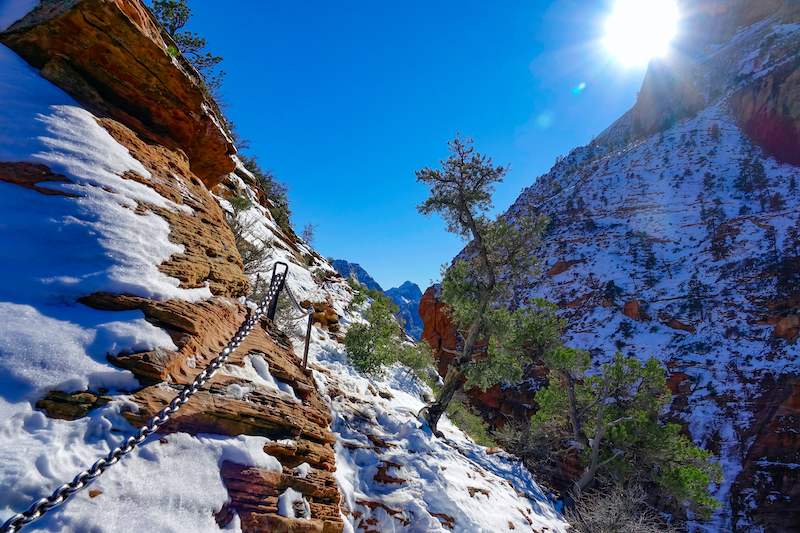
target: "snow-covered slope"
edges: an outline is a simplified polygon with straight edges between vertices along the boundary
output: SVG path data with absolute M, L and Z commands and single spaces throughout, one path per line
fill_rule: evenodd
M 177 348 L 166 331 L 147 322 L 142 311 L 110 312 L 91 309 L 75 302 L 77 297 L 97 291 L 117 291 L 160 300 L 176 299 L 191 302 L 211 297 L 209 289 L 179 289 L 177 280 L 160 273 L 157 266 L 181 248 L 168 240 L 169 224 L 155 213 L 134 213 L 139 202 L 185 212 L 189 207 L 167 200 L 149 187 L 120 176 L 129 169 L 148 177 L 149 173 L 95 121 L 94 117 L 0 44 L 0 125 L 0 161 L 45 165 L 68 180 L 42 182 L 37 186 L 57 194 L 47 194 L 0 180 L 0 218 L 2 249 L 6 251 L 0 269 L 0 498 L 0 523 L 70 480 L 135 431 L 119 412 L 132 407 L 125 394 L 140 386 L 131 373 L 111 366 L 106 357 L 123 352 Z M 245 437 L 223 441 L 181 435 L 168 437 L 173 446 L 161 447 L 151 442 L 135 451 L 91 488 L 112 495 L 98 502 L 86 491 L 32 527 L 58 531 L 184 531 L 187 523 L 193 531 L 218 531 L 210 510 L 223 504 L 227 495 L 215 465 L 225 459 L 244 460 L 251 464 L 274 468 L 274 460 L 262 452 L 265 438 Z M 49 419 L 32 405 L 49 391 L 105 391 L 116 399 L 77 421 Z
M 725 482 L 714 491 L 726 505 L 715 516 L 707 531 L 796 531 L 796 474 L 799 455 L 792 385 L 800 374 L 798 339 L 800 216 L 800 168 L 775 160 L 752 143 L 739 126 L 729 98 L 745 83 L 757 83 L 793 57 L 772 53 L 761 45 L 770 35 L 778 50 L 795 49 L 799 27 L 774 17 L 740 30 L 726 45 L 713 45 L 675 74 L 675 84 L 690 83 L 702 90 L 710 80 L 731 80 L 710 95 L 697 114 L 661 131 L 618 148 L 632 133 L 629 113 L 590 146 L 576 148 L 524 192 L 506 213 L 512 218 L 532 211 L 547 214 L 553 219 L 542 250 L 546 273 L 517 288 L 516 297 L 521 304 L 534 295 L 558 302 L 567 321 L 567 344 L 590 351 L 598 362 L 608 360 L 617 350 L 644 358 L 652 355 L 663 361 L 671 373 L 676 400 L 672 410 L 697 442 L 718 454 L 725 470 Z
M 316 327 L 310 352 L 317 384 L 334 412 L 333 430 L 336 435 L 336 478 L 344 498 L 346 520 L 356 531 L 377 532 L 420 532 L 455 531 L 467 533 L 510 531 L 566 531 L 566 524 L 531 475 L 517 459 L 500 450 L 488 450 L 471 442 L 460 430 L 447 421 L 440 425 L 447 437 L 446 441 L 436 439 L 416 416 L 432 393 L 429 388 L 414 381 L 404 366 L 396 364 L 381 378 L 362 376 L 348 365 L 345 349 L 328 333 Z M 345 316 L 346 321 L 361 320 L 357 313 Z M 302 320 L 297 323 L 298 332 L 303 331 Z M 296 350 L 301 349 L 301 342 L 296 340 Z
M 235 299 L 237 285 L 216 277 L 215 265 L 241 266 L 227 233 L 219 246 L 199 243 L 204 225 L 221 222 L 221 212 L 199 179 L 192 179 L 185 161 L 162 146 L 155 150 L 174 159 L 145 159 L 154 144 L 141 142 L 120 124 L 98 119 L 5 47 L 0 46 L 0 199 L 0 246 L 5 252 L 0 271 L 0 523 L 68 481 L 138 430 L 130 421 L 141 410 L 153 409 L 139 393 L 174 394 L 186 376 L 198 373 L 236 329 L 219 319 L 241 320 L 246 310 L 244 298 Z M 311 375 L 332 411 L 338 482 L 343 495 L 343 521 L 326 521 L 347 531 L 566 531 L 566 525 L 533 479 L 512 457 L 476 446 L 445 422 L 448 441 L 437 440 L 415 417 L 429 391 L 410 380 L 404 367 L 390 368 L 385 379 L 369 379 L 354 372 L 329 325 L 318 324 L 311 329 Z M 324 472 L 305 463 L 289 466 L 268 450 L 299 446 L 295 433 L 283 438 L 268 438 L 243 422 L 236 437 L 226 433 L 196 433 L 206 411 L 223 408 L 258 409 L 257 394 L 306 414 L 316 391 L 286 388 L 291 372 L 300 373 L 298 356 L 285 369 L 267 365 L 278 356 L 250 351 L 219 371 L 222 377 L 183 407 L 194 410 L 183 428 L 149 439 L 68 502 L 22 530 L 114 532 L 141 531 L 176 532 L 263 531 L 230 510 L 232 485 L 220 473 L 231 462 L 306 488 Z M 266 278 L 277 260 L 289 264 L 287 286 L 299 301 L 322 302 L 337 315 L 339 328 L 361 320 L 361 309 L 348 310 L 353 292 L 322 257 L 278 228 L 265 207 L 255 202 L 242 213 L 247 241 L 268 250 L 249 280 L 254 285 Z M 51 418 L 34 404 L 50 391 L 86 393 L 71 397 L 88 412 L 72 420 Z M 163 265 L 175 263 L 191 247 L 202 249 L 207 263 L 187 262 L 205 270 L 206 287 L 165 274 Z M 294 503 L 316 518 L 321 508 L 287 488 L 278 495 L 265 494 L 279 503 L 270 512 L 280 519 L 295 518 Z M 133 301 L 153 312 L 97 310 L 76 302 L 89 295 L 112 302 Z M 256 199 L 253 178 L 240 165 L 223 183 Z M 305 317 L 283 309 L 287 331 L 305 335 Z M 146 368 L 140 383 L 131 371 L 112 366 L 127 358 Z M 192 225 L 187 244 L 175 244 L 179 221 Z M 283 338 L 274 336 L 262 345 L 278 353 Z M 235 211 L 220 189 L 216 200 L 225 210 Z M 280 417 L 289 429 L 303 423 L 284 413 Z M 303 340 L 295 338 L 295 353 L 302 354 Z M 191 344 L 209 334 L 214 342 Z M 219 233 L 228 232 L 224 224 L 212 227 Z M 264 336 L 272 330 L 259 327 L 257 333 Z M 173 366 L 158 370 L 165 360 Z

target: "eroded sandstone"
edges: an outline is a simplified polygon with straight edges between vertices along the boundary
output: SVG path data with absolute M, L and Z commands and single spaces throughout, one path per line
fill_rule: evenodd
M 202 78 L 182 56 L 173 57 L 168 48 L 175 45 L 139 0 L 42 0 L 31 12 L 0 35 L 0 41 L 40 71 L 42 76 L 62 89 L 96 115 L 113 117 L 143 136 L 171 149 L 185 152 L 193 172 L 210 188 L 235 168 L 233 141 L 222 125 L 221 114 L 213 100 L 209 97 Z

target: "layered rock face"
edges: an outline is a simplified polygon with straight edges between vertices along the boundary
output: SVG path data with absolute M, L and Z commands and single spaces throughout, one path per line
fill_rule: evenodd
M 188 64 L 168 53 L 169 41 L 141 2 L 92 0 L 44 2 L 0 37 L 0 41 L 42 71 L 40 75 L 71 95 L 95 115 L 88 120 L 112 138 L 96 150 L 112 145 L 140 164 L 116 177 L 119 190 L 105 190 L 93 180 L 94 167 L 68 164 L 69 176 L 52 171 L 47 165 L 25 161 L 0 162 L 0 182 L 18 189 L 99 212 L 106 204 L 97 203 L 102 194 L 120 197 L 120 212 L 168 230 L 169 248 L 179 250 L 154 267 L 174 282 L 176 298 L 145 297 L 146 286 L 123 293 L 96 291 L 76 298 L 51 294 L 31 295 L 33 302 L 56 300 L 77 314 L 105 312 L 125 326 L 132 313 L 141 313 L 149 327 L 168 334 L 159 348 L 143 350 L 135 329 L 117 339 L 107 361 L 132 373 L 140 387 L 126 390 L 126 401 L 87 380 L 88 390 L 50 392 L 31 402 L 53 419 L 80 421 L 97 410 L 124 403 L 121 415 L 138 428 L 164 407 L 214 359 L 254 310 L 242 304 L 251 287 L 224 212 L 209 190 L 235 168 L 231 140 L 218 121 L 215 104 L 204 96 L 203 82 Z M 219 478 L 227 490 L 229 502 L 224 508 L 207 508 L 207 518 L 215 514 L 219 527 L 226 527 L 237 515 L 243 532 L 290 531 L 330 533 L 343 531 L 335 469 L 331 412 L 316 390 L 311 370 L 303 368 L 288 338 L 264 318 L 213 379 L 161 428 L 161 433 L 215 436 L 237 446 L 236 436 L 264 437 L 263 458 L 278 461 L 268 470 L 230 459 L 220 462 Z M 97 264 L 114 269 L 146 270 L 154 253 L 145 234 L 138 243 L 143 255 L 134 266 L 113 263 L 129 259 L 111 251 L 97 257 Z M 309 508 L 280 509 L 280 498 L 292 488 Z M 113 429 L 96 427 L 85 439 L 113 439 Z M 48 107 L 56 113 L 87 115 L 73 104 Z M 52 142 L 69 141 L 73 131 L 51 129 Z M 102 272 L 73 272 L 73 285 Z M 119 232 L 126 232 L 127 217 L 117 218 Z M 96 232 L 87 232 L 88 239 L 110 240 Z M 93 219 L 72 218 L 74 224 L 89 224 Z M 294 243 L 286 242 L 283 249 L 300 251 Z M 95 243 L 75 241 L 75 249 Z M 71 188 L 47 188 L 54 184 L 75 186 Z M 106 160 L 97 158 L 111 168 L 113 155 Z M 164 437 L 161 446 L 174 446 Z M 53 348 L 63 349 L 55 337 Z M 8 357 L 1 345 L 0 358 Z M 43 219 L 54 214 L 42 211 Z M 126 235 L 134 243 L 138 236 Z
M 168 49 L 175 46 L 142 3 L 134 0 L 103 1 L 85 0 L 69 1 L 43 0 L 35 9 L 0 35 L 0 41 L 41 71 L 42 76 L 64 90 L 95 115 L 112 117 L 125 124 L 140 136 L 172 150 L 184 153 L 194 174 L 210 188 L 235 168 L 233 141 L 223 127 L 217 106 L 207 94 L 202 78 L 180 54 L 173 56 Z
M 635 139 L 669 129 L 678 120 L 694 116 L 709 103 L 722 99 L 729 102 L 739 127 L 745 132 L 751 141 L 778 159 L 796 165 L 800 163 L 796 148 L 800 140 L 800 58 L 797 40 L 792 36 L 797 30 L 794 25 L 800 21 L 800 7 L 796 3 L 777 0 L 771 2 L 731 0 L 724 2 L 685 1 L 680 3 L 681 10 L 687 17 L 673 53 L 668 59 L 652 60 L 630 117 L 631 127 L 626 133 Z M 736 32 L 742 28 L 749 28 L 744 32 Z
M 279 459 L 284 468 L 278 472 L 225 461 L 220 474 L 232 500 L 228 507 L 238 513 L 244 532 L 287 531 L 341 532 L 344 526 L 339 513 L 339 495 L 335 478 L 334 437 L 330 429 L 331 413 L 316 390 L 310 369 L 300 368 L 289 339 L 265 319 L 230 357 L 226 365 L 209 382 L 208 390 L 201 390 L 162 427 L 161 433 L 215 434 L 224 436 L 253 435 L 270 438 L 263 452 Z M 97 293 L 81 299 L 82 303 L 96 309 L 113 311 L 142 310 L 147 318 L 172 333 L 179 351 L 160 349 L 115 357 L 112 361 L 115 365 L 131 371 L 141 383 L 150 385 L 133 393 L 132 399 L 139 409 L 123 411 L 123 416 L 138 428 L 162 409 L 216 357 L 218 348 L 229 340 L 252 311 L 229 299 L 215 299 L 197 304 L 173 301 L 163 303 L 125 295 Z M 310 515 L 280 516 L 278 507 L 279 497 L 289 488 L 298 491 L 310 505 Z M 56 416 L 74 402 L 61 401 L 53 394 L 39 406 Z M 220 527 L 225 527 L 232 517 L 222 510 Z
M 798 35 L 796 2 L 686 2 L 691 8 L 688 29 L 709 28 L 709 40 L 676 49 L 692 53 L 651 64 L 636 106 L 589 145 L 575 149 L 521 195 L 504 216 L 512 218 L 533 212 L 548 215 L 552 220 L 540 252 L 545 272 L 515 289 L 515 301 L 521 305 L 534 296 L 557 302 L 568 324 L 564 337 L 570 346 L 588 350 L 599 364 L 608 360 L 617 351 L 645 358 L 652 355 L 664 362 L 675 398 L 671 412 L 696 442 L 718 454 L 727 481 L 714 489 L 724 506 L 711 520 L 712 531 L 799 532 L 797 466 L 800 462 L 796 393 L 800 372 L 798 356 L 800 207 L 797 129 L 796 90 Z M 426 293 L 421 306 L 425 334 L 434 346 L 455 347 L 458 335 Z M 505 401 L 525 403 L 530 391 Z M 475 394 L 475 403 L 494 401 Z

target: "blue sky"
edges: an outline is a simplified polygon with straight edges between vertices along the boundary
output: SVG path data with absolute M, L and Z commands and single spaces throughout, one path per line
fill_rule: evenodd
M 477 151 L 490 155 L 497 164 L 511 163 L 511 171 L 494 195 L 495 212 L 503 211 L 562 155 L 575 146 L 586 144 L 633 105 L 645 73 L 644 67 L 625 69 L 608 54 L 600 41 L 613 6 L 612 0 L 516 1 L 487 2 L 471 1 L 249 1 L 188 0 L 194 14 L 187 28 L 207 38 L 211 52 L 222 56 L 228 113 L 262 164 L 290 185 L 294 226 L 299 230 L 308 222 L 318 224 L 314 246 L 323 255 L 360 263 L 386 290 L 410 279 L 424 289 L 439 276 L 440 264 L 449 262 L 464 244 L 456 237 L 445 232 L 440 219 L 426 219 L 414 207 L 428 196 L 426 187 L 414 181 L 414 170 L 435 165 L 448 155 L 446 143 L 459 132 L 473 137 Z

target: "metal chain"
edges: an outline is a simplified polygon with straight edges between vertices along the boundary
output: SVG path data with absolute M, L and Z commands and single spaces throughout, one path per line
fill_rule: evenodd
M 300 318 L 305 317 L 309 314 L 313 314 L 314 310 L 313 306 L 309 309 L 304 309 L 298 302 L 296 298 L 289 287 L 285 286 L 285 290 L 290 301 L 295 310 L 301 314 L 292 318 L 295 320 Z
M 22 527 L 41 518 L 45 513 L 61 505 L 74 494 L 85 488 L 105 471 L 143 442 L 164 424 L 224 365 L 231 353 L 237 349 L 253 328 L 262 315 L 268 310 L 269 304 L 277 294 L 289 268 L 283 263 L 277 263 L 273 268 L 272 279 L 268 293 L 251 316 L 240 328 L 234 337 L 213 361 L 196 377 L 192 383 L 170 402 L 169 406 L 164 408 L 139 430 L 137 435 L 129 437 L 124 444 L 113 449 L 106 457 L 99 460 L 89 469 L 78 474 L 71 483 L 64 484 L 48 497 L 42 498 L 33 503 L 27 511 L 15 515 L 5 522 L 0 530 L 0 533 L 15 533 Z M 287 268 L 283 273 L 276 273 L 279 264 Z

